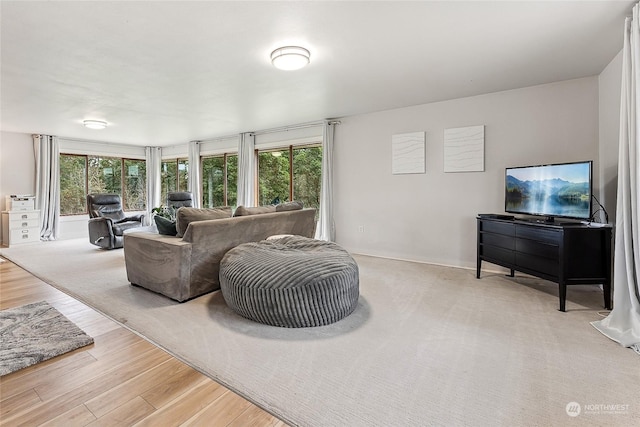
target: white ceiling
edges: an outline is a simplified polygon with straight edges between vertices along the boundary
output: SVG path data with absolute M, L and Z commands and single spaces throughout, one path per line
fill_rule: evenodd
M 635 0 L 610 1 L 398 2 L 225 2 L 207 1 L 193 2 L 135 1 L 33 2 L 4 0 L 0 3 L 1 25 L 1 96 L 0 127 L 3 131 L 51 134 L 66 137 L 144 145 L 169 145 L 245 132 L 481 94 L 599 74 L 621 49 L 625 15 L 629 15 Z M 269 62 L 269 53 L 278 46 L 302 45 L 311 51 L 311 64 L 303 70 L 288 72 L 276 70 Z M 109 127 L 103 131 L 87 130 L 81 124 L 83 119 L 107 120 Z

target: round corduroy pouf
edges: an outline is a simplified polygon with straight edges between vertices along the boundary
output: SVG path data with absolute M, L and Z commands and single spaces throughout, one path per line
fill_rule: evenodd
M 357 305 L 359 294 L 359 274 L 358 265 L 348 252 L 335 243 L 296 236 L 288 236 L 278 239 L 242 244 L 227 252 L 220 263 L 220 284 L 222 293 L 228 306 L 241 316 L 268 325 L 297 328 L 320 326 L 333 323 L 351 314 Z

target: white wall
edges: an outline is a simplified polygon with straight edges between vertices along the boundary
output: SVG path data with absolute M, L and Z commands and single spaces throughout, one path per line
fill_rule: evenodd
M 504 167 L 569 161 L 594 160 L 594 170 L 598 172 L 598 77 L 585 78 L 473 97 L 342 118 L 337 130 L 334 157 L 336 241 L 351 252 L 473 268 L 476 261 L 476 214 L 481 213 L 500 213 L 504 211 Z M 485 124 L 485 171 L 470 173 L 443 173 L 443 129 Z M 397 133 L 427 131 L 426 174 L 391 175 L 391 136 Z M 599 174 L 594 172 L 595 194 L 599 193 Z
M 616 206 L 617 176 L 620 117 L 622 59 L 622 50 L 603 71 L 599 77 L 599 103 L 600 179 L 602 189 L 600 202 L 604 205 L 609 215 L 609 222 L 615 222 Z
M 35 160 L 32 137 L 28 134 L 15 133 L 9 132 L 0 132 L 0 209 L 5 211 L 5 196 L 12 194 L 35 194 Z
M 619 72 L 621 60 L 619 56 L 599 76 L 473 97 L 342 118 L 336 129 L 335 164 L 335 209 L 337 241 L 353 252 L 468 267 L 475 267 L 475 215 L 479 213 L 503 211 L 504 168 L 510 166 L 593 159 L 595 192 L 611 214 L 615 205 L 615 176 L 617 172 L 617 134 L 620 85 Z M 3 132 L 0 136 L 0 205 L 4 210 L 4 195 L 14 193 L 33 193 L 36 189 L 31 135 Z M 443 132 L 446 128 L 485 124 L 485 172 L 443 174 Z M 391 175 L 391 135 L 414 131 L 427 131 L 427 173 L 414 175 Z M 79 218 L 81 225 L 65 224 L 70 218 L 62 219 L 62 238 L 77 237 L 78 229 L 86 234 L 86 218 Z
M 26 134 L 7 132 L 0 132 L 0 210 L 6 210 L 5 197 L 11 194 L 35 194 L 35 159 L 31 134 Z M 0 228 L 0 241 L 2 237 Z

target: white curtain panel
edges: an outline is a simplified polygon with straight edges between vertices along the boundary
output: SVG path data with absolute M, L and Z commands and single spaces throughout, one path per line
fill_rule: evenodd
M 57 137 L 44 135 L 32 135 L 33 140 L 36 166 L 36 188 L 35 201 L 36 209 L 40 209 L 40 234 L 41 240 L 56 240 L 59 234 L 60 190 L 59 155 L 59 145 Z
M 330 241 L 334 241 L 335 237 L 335 232 L 333 212 L 333 151 L 334 137 L 336 122 L 325 121 L 323 129 L 322 156 L 321 186 L 320 197 L 319 218 L 316 229 L 316 239 Z
M 251 207 L 255 205 L 255 201 L 256 160 L 255 155 L 255 135 L 251 133 L 244 133 L 240 135 L 238 150 L 238 171 L 237 194 L 237 206 Z
M 151 220 L 151 211 L 154 207 L 158 207 L 165 203 L 161 199 L 161 171 L 162 151 L 160 147 L 155 147 L 147 146 L 145 149 L 146 167 L 147 175 L 147 225 L 149 225 Z
M 591 323 L 604 335 L 626 347 L 631 347 L 640 354 L 640 294 L 638 276 L 640 272 L 640 202 L 638 180 L 640 173 L 640 150 L 638 150 L 638 136 L 640 128 L 640 112 L 638 104 L 640 97 L 640 37 L 639 4 L 633 8 L 633 17 L 626 19 L 623 53 L 623 61 L 620 120 L 616 226 L 614 256 L 614 279 L 613 310 L 605 319 Z
M 189 163 L 189 168 L 188 181 L 189 191 L 191 191 L 193 200 L 193 207 L 200 208 L 201 195 L 200 176 L 201 176 L 200 169 L 200 141 L 191 141 L 189 144 L 189 155 L 188 159 Z

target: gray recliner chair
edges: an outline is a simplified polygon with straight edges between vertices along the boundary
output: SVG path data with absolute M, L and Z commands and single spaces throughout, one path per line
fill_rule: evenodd
M 191 192 L 187 192 L 183 191 L 184 192 L 169 192 L 167 196 L 167 206 L 176 210 L 182 207 L 193 207 L 193 196 Z
M 105 249 L 123 248 L 123 234 L 125 230 L 144 226 L 145 214 L 126 216 L 123 210 L 120 196 L 116 194 L 89 194 L 87 197 L 87 205 L 90 218 L 88 225 L 90 242 L 95 245 Z

